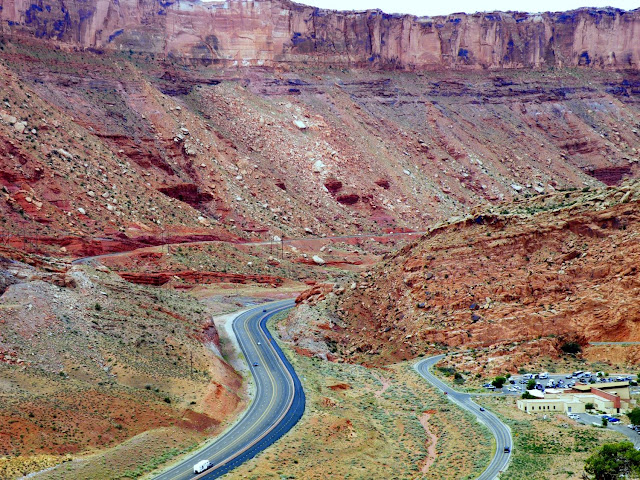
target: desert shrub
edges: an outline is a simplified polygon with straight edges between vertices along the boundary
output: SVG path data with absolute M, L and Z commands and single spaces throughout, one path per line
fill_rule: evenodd
M 502 387 L 506 381 L 506 378 L 501 376 L 497 376 L 492 382 L 493 385 L 497 388 L 502 388 Z
M 574 341 L 568 341 L 561 345 L 560 349 L 565 353 L 568 354 L 572 354 L 574 355 L 579 353 L 583 350 L 582 349 L 580 344 Z

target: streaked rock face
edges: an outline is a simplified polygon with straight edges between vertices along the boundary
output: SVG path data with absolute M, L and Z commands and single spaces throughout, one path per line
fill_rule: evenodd
M 455 14 L 443 17 L 418 17 L 385 14 L 377 10 L 354 12 L 338 12 L 306 6 L 283 0 L 228 0 L 224 2 L 198 2 L 161 0 L 79 1 L 46 0 L 36 3 L 24 0 L 3 0 L 0 20 L 3 33 L 24 34 L 59 41 L 70 46 L 152 53 L 207 64 L 248 66 L 306 62 L 312 64 L 410 70 L 447 68 L 476 69 L 528 68 L 584 66 L 594 68 L 637 69 L 640 56 L 640 41 L 634 33 L 640 26 L 640 10 L 626 12 L 614 9 L 582 9 L 564 13 L 525 14 L 512 12 L 504 13 Z

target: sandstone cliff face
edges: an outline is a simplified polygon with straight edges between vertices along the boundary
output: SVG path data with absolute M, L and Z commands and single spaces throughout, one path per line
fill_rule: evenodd
M 640 27 L 640 10 L 628 12 L 615 9 L 582 9 L 564 13 L 524 14 L 514 12 L 504 13 L 454 14 L 443 17 L 417 17 L 406 15 L 387 15 L 378 10 L 355 12 L 338 12 L 310 7 L 283 0 L 229 0 L 222 2 L 143 0 L 123 0 L 116 2 L 104 0 L 74 1 L 48 0 L 37 2 L 22 0 L 2 0 L 0 19 L 3 34 L 26 35 L 55 40 L 76 47 L 145 52 L 211 64 L 247 66 L 305 62 L 310 64 L 409 69 L 438 69 L 442 68 L 485 69 L 582 66 L 596 68 L 637 69 L 640 56 L 640 42 L 636 33 Z

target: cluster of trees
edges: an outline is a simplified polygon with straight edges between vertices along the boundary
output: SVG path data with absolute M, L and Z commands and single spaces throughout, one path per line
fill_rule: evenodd
M 604 445 L 595 453 L 587 459 L 585 466 L 586 477 L 595 480 L 615 480 L 623 478 L 628 479 L 636 479 L 640 478 L 640 451 L 636 450 L 632 442 L 618 442 Z M 637 407 L 627 414 L 630 420 L 633 425 L 640 425 L 640 408 Z
M 640 451 L 636 450 L 632 442 L 620 442 L 603 445 L 597 452 L 587 459 L 585 466 L 585 471 L 588 478 L 595 480 L 615 480 L 623 478 L 640 478 Z

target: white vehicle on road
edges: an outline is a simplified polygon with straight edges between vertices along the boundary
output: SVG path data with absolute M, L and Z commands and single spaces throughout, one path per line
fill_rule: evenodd
M 212 466 L 210 462 L 207 460 L 202 460 L 194 465 L 193 470 L 193 474 L 198 474 L 203 472 L 210 468 Z

